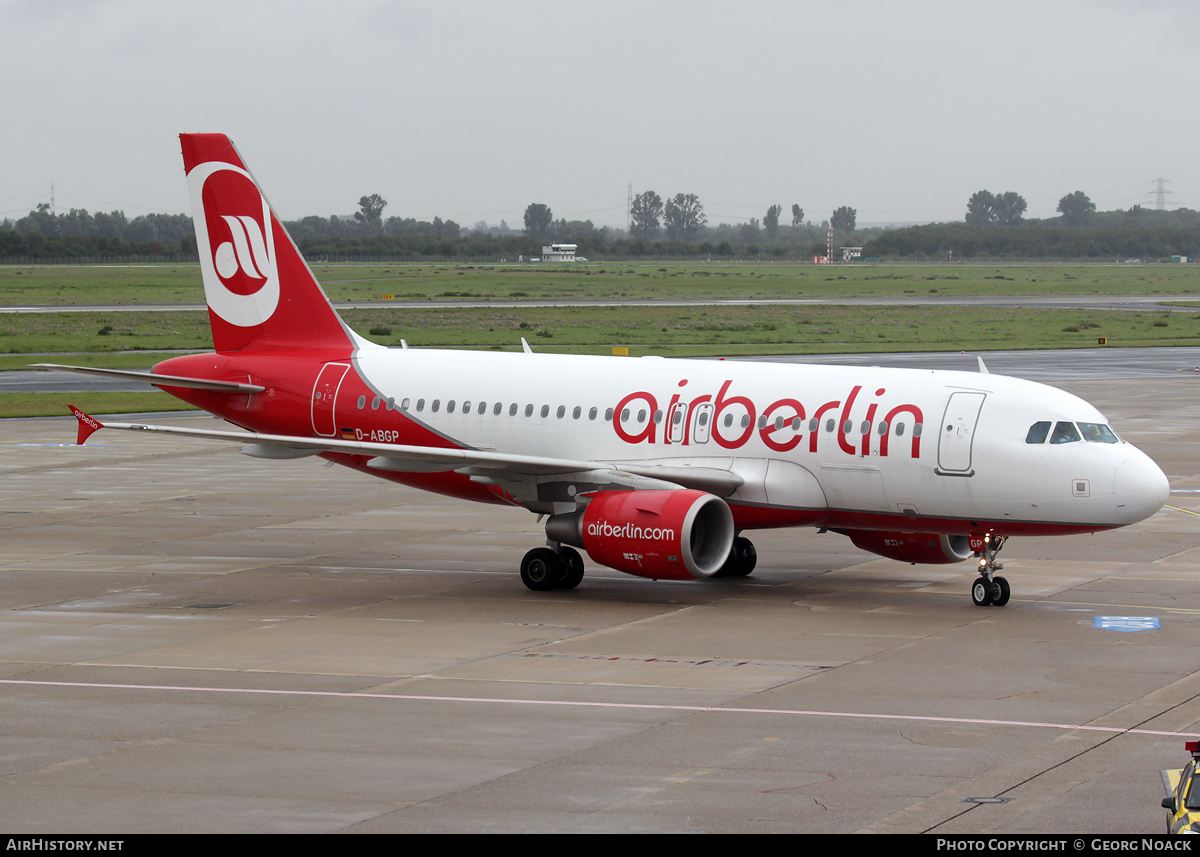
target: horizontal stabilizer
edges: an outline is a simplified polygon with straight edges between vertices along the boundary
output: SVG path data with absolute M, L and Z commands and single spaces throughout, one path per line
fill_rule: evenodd
M 31 368 L 73 372 L 84 374 L 148 383 L 159 386 L 200 389 L 234 393 L 255 393 L 265 391 L 265 387 L 254 384 L 193 378 L 182 376 L 166 375 L 127 370 L 123 370 L 42 363 L 40 364 L 29 364 Z

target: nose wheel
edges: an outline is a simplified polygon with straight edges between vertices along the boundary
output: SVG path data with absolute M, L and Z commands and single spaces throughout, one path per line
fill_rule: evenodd
M 971 590 L 972 603 L 976 606 L 1004 606 L 1010 601 L 1011 592 L 1007 579 L 994 573 L 1003 568 L 1003 564 L 996 560 L 996 556 L 1008 537 L 988 535 L 984 537 L 982 547 L 974 553 L 978 560 L 980 577 L 973 583 Z

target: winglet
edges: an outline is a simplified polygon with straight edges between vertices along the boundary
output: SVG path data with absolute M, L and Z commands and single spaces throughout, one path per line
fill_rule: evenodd
M 981 356 L 977 355 L 979 371 L 982 374 L 990 374 Z
M 79 424 L 77 438 L 77 445 L 82 445 L 90 435 L 104 427 L 99 421 L 72 405 L 68 404 L 68 408 L 77 419 Z
M 523 352 L 527 354 L 532 354 L 533 352 L 530 346 L 525 338 L 521 336 L 521 341 Z

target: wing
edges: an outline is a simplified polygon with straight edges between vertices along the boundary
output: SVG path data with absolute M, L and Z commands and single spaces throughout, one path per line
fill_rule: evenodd
M 74 406 L 68 406 L 79 422 L 78 443 L 82 444 L 94 431 L 105 428 L 154 433 L 243 444 L 242 452 L 258 458 L 287 459 L 327 453 L 369 456 L 366 467 L 377 470 L 409 473 L 454 471 L 468 476 L 474 481 L 501 486 L 522 504 L 537 511 L 550 511 L 554 501 L 575 504 L 574 494 L 554 499 L 552 487 L 559 483 L 576 485 L 580 498 L 590 492 L 606 490 L 693 488 L 727 498 L 745 482 L 734 472 L 713 467 L 611 462 L 554 458 L 482 450 L 393 444 L 346 439 L 321 438 L 236 431 L 200 429 L 125 422 L 102 423 Z

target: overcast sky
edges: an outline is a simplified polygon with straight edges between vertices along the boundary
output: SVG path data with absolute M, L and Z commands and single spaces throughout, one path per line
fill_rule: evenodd
M 769 205 L 799 203 L 817 223 L 842 204 L 857 208 L 859 223 L 961 220 L 968 197 L 978 189 L 1023 194 L 1031 217 L 1053 216 L 1060 196 L 1081 189 L 1103 210 L 1153 204 L 1153 179 L 1169 178 L 1170 201 L 1200 209 L 1199 129 L 1200 5 L 1196 0 L 984 0 L 667 2 L 422 2 L 299 2 L 123 0 L 0 0 L 0 218 L 21 216 L 56 190 L 56 209 L 189 212 L 177 137 L 180 131 L 224 132 L 232 138 L 282 218 L 352 213 L 363 194 L 379 193 L 390 202 L 384 215 L 520 226 L 528 203 L 548 203 L 556 216 L 624 227 L 627 190 L 698 194 L 712 223 L 761 218 Z

